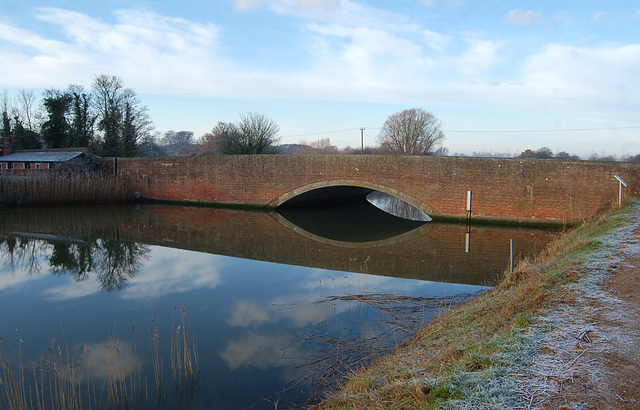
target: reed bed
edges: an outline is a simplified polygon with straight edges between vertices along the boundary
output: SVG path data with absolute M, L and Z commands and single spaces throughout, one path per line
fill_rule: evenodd
M 59 345 L 53 337 L 50 345 L 37 362 L 31 363 L 32 371 L 28 371 L 23 359 L 22 346 L 23 342 L 18 332 L 18 358 L 14 360 L 8 357 L 1 334 L 0 336 L 0 408 L 11 410 L 70 410 L 111 408 L 116 409 L 153 409 L 176 408 L 189 409 L 197 407 L 197 400 L 199 381 L 199 364 L 195 333 L 190 330 L 186 309 L 182 308 L 179 312 L 179 326 L 170 330 L 172 382 L 163 383 L 163 361 L 160 352 L 160 332 L 153 319 L 153 330 L 149 329 L 150 337 L 152 376 L 144 372 L 143 360 L 138 356 L 135 327 L 132 327 L 132 356 L 125 353 L 130 343 L 121 340 L 115 330 L 109 334 L 102 348 L 91 349 L 84 345 L 80 352 L 69 347 L 62 328 L 63 342 Z M 95 356 L 107 358 L 96 366 Z M 149 392 L 151 382 L 155 388 Z
M 96 173 L 89 173 L 52 172 L 48 173 L 30 173 L 6 175 L 0 175 L 0 205 L 28 205 L 108 203 L 129 201 L 134 198 L 133 187 L 129 180 L 123 177 Z

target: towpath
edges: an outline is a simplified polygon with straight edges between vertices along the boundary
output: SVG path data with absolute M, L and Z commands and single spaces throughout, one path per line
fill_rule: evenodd
M 548 328 L 538 340 L 540 354 L 521 386 L 532 408 L 559 409 L 640 409 L 640 204 L 635 203 L 630 210 L 628 224 L 616 231 L 607 241 L 608 255 L 602 259 L 588 263 L 584 269 L 590 270 L 585 279 L 572 286 L 572 291 L 561 296 L 568 303 L 566 308 L 555 311 L 544 318 L 540 327 Z

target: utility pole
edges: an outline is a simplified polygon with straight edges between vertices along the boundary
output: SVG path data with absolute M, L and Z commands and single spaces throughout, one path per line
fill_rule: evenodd
M 364 154 L 364 147 L 363 138 L 364 130 L 367 128 L 363 127 L 362 127 L 360 128 L 361 132 L 361 154 Z

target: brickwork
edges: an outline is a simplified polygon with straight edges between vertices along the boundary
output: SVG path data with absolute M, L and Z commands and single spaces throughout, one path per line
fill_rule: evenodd
M 310 189 L 338 185 L 347 185 L 369 187 L 394 195 L 418 207 L 433 217 L 465 218 L 467 191 L 472 191 L 472 216 L 477 219 L 528 222 L 572 223 L 592 218 L 611 206 L 618 199 L 618 182 L 614 176 L 619 174 L 629 185 L 625 193 L 637 194 L 640 190 L 640 164 L 613 162 L 573 161 L 445 157 L 338 156 L 249 155 L 236 156 L 146 158 L 117 158 L 117 172 L 134 180 L 140 194 L 144 197 L 164 200 L 200 202 L 232 205 L 277 206 L 284 200 Z

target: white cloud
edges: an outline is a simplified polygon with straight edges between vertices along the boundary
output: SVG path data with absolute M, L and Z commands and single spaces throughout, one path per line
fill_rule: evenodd
M 608 13 L 604 11 L 596 11 L 593 16 L 593 20 L 596 21 L 602 21 L 603 17 L 605 17 Z
M 260 369 L 279 366 L 292 366 L 301 359 L 289 359 L 283 360 L 283 351 L 291 336 L 286 334 L 270 335 L 251 333 L 246 336 L 237 340 L 228 342 L 224 350 L 220 352 L 220 356 L 230 369 L 234 370 L 241 367 L 254 367 Z M 293 357 L 301 357 L 294 350 L 288 349 L 287 354 Z
M 620 100 L 619 91 L 623 89 L 631 95 L 640 91 L 640 69 L 640 44 L 623 46 L 605 46 L 590 48 L 574 47 L 556 44 L 547 45 L 539 52 L 528 57 L 525 63 L 523 82 L 531 87 L 530 93 L 535 93 L 534 88 L 544 93 L 552 93 L 559 98 L 580 99 L 588 98 L 585 102 L 614 103 Z
M 64 284 L 57 286 L 53 286 L 43 291 L 43 297 L 47 300 L 51 300 L 55 301 L 75 299 L 95 294 L 100 293 L 101 289 L 99 283 L 94 279 L 81 282 L 77 282 L 67 278 Z
M 171 293 L 181 293 L 190 291 L 194 289 L 213 288 L 222 283 L 221 269 L 224 264 L 224 260 L 221 256 L 191 252 L 170 248 L 153 247 L 150 259 L 145 265 L 144 270 L 128 280 L 126 289 L 120 293 L 123 299 L 147 299 L 156 298 Z
M 417 0 L 418 4 L 422 5 L 426 7 L 432 7 L 437 5 L 438 4 L 438 0 Z M 464 0 L 445 0 L 445 4 L 452 7 L 457 7 L 464 4 Z
M 320 17 L 336 12 L 342 5 L 340 0 L 233 0 L 236 10 L 243 11 L 251 11 L 263 6 L 268 7 L 276 12 L 284 14 L 293 14 L 302 15 L 310 17 Z
M 570 15 L 569 11 L 565 10 L 565 11 L 560 12 L 553 15 L 553 19 L 562 22 L 568 21 L 570 19 Z
M 447 35 L 428 30 L 423 30 L 422 32 L 427 43 L 429 47 L 437 51 L 444 52 L 447 45 L 451 43 L 451 36 Z
M 364 27 L 348 27 L 336 25 L 321 25 L 313 24 L 308 27 L 312 32 L 320 34 L 324 36 L 331 36 L 339 38 L 344 41 L 341 45 L 342 57 L 350 62 L 361 66 L 367 63 L 371 63 L 376 56 L 394 57 L 409 57 L 421 54 L 421 47 L 407 39 L 401 37 L 388 30 Z
M 116 339 L 111 339 L 107 342 L 89 343 L 85 345 L 76 345 L 73 350 L 73 359 L 74 363 L 82 363 L 82 365 L 91 370 L 91 377 L 94 382 L 103 382 L 110 378 L 120 379 L 129 377 L 131 372 L 138 371 L 137 366 L 141 366 L 145 363 L 139 358 L 132 344 Z
M 0 40 L 3 40 L 7 45 L 11 44 L 17 48 L 21 48 L 23 47 L 29 50 L 42 51 L 54 49 L 59 49 L 64 47 L 64 43 L 58 41 L 52 40 L 30 31 L 14 27 L 0 23 Z
M 495 64 L 497 60 L 497 51 L 505 44 L 501 42 L 496 42 L 489 40 L 480 40 L 472 38 L 469 38 L 465 40 L 469 47 L 461 56 L 458 63 L 461 70 L 465 75 L 474 77 L 481 74 Z
M 273 5 L 274 9 L 278 10 L 300 13 L 320 13 L 324 14 L 336 11 L 341 5 L 341 0 L 282 0 L 280 1 L 273 1 Z
M 218 55 L 218 27 L 210 23 L 197 23 L 178 18 L 165 17 L 151 12 L 121 10 L 114 13 L 116 23 L 108 23 L 81 13 L 54 8 L 40 8 L 35 16 L 42 22 L 58 28 L 65 37 L 60 40 L 43 39 L 38 34 L 5 26 L 0 26 L 0 37 L 5 40 L 0 52 L 3 63 L 0 72 L 6 82 L 16 82 L 25 87 L 65 87 L 72 82 L 89 86 L 95 75 L 105 73 L 119 75 L 143 91 L 160 92 L 163 88 L 170 91 L 179 77 L 181 89 L 196 90 L 202 88 L 203 81 L 211 85 L 210 77 L 221 70 L 232 71 Z
M 234 3 L 236 10 L 245 11 L 247 11 L 255 9 L 266 3 L 266 0 L 234 0 Z
M 40 276 L 38 275 L 29 274 L 25 269 L 20 269 L 13 272 L 8 272 L 8 270 L 0 271 L 0 290 L 5 290 L 19 287 L 23 285 L 28 282 L 40 279 Z
M 514 9 L 508 13 L 507 17 L 503 22 L 516 25 L 524 25 L 537 24 L 542 22 L 542 14 L 533 10 L 523 11 L 519 9 Z
M 270 322 L 274 322 L 275 320 L 264 307 L 250 301 L 245 300 L 241 300 L 236 302 L 231 314 L 227 320 L 227 323 L 231 326 L 241 326 L 239 327 L 256 326 Z
M 371 100 L 371 94 L 383 99 L 400 82 L 408 82 L 408 74 L 421 71 L 433 61 L 424 55 L 427 47 L 443 54 L 451 41 L 450 37 L 410 23 L 405 17 L 344 1 L 330 19 L 331 24 L 310 23 L 300 34 L 314 40 L 315 47 L 309 51 L 309 62 L 300 64 L 305 70 L 279 72 L 247 65 L 224 54 L 225 49 L 220 43 L 220 27 L 211 23 L 197 23 L 178 18 L 165 17 L 151 12 L 120 10 L 114 13 L 115 22 L 111 23 L 75 12 L 53 8 L 38 9 L 38 19 L 58 29 L 65 35 L 56 41 L 45 39 L 33 32 L 13 33 L 11 40 L 0 47 L 0 58 L 7 63 L 0 66 L 0 77 L 10 84 L 19 84 L 24 87 L 65 87 L 71 83 L 90 85 L 95 75 L 105 73 L 121 76 L 137 93 L 178 94 L 213 96 L 292 98 L 330 99 Z M 269 3 L 298 10 L 328 7 L 334 2 L 280 2 Z M 26 51 L 19 41 L 30 38 L 29 43 L 39 48 Z

